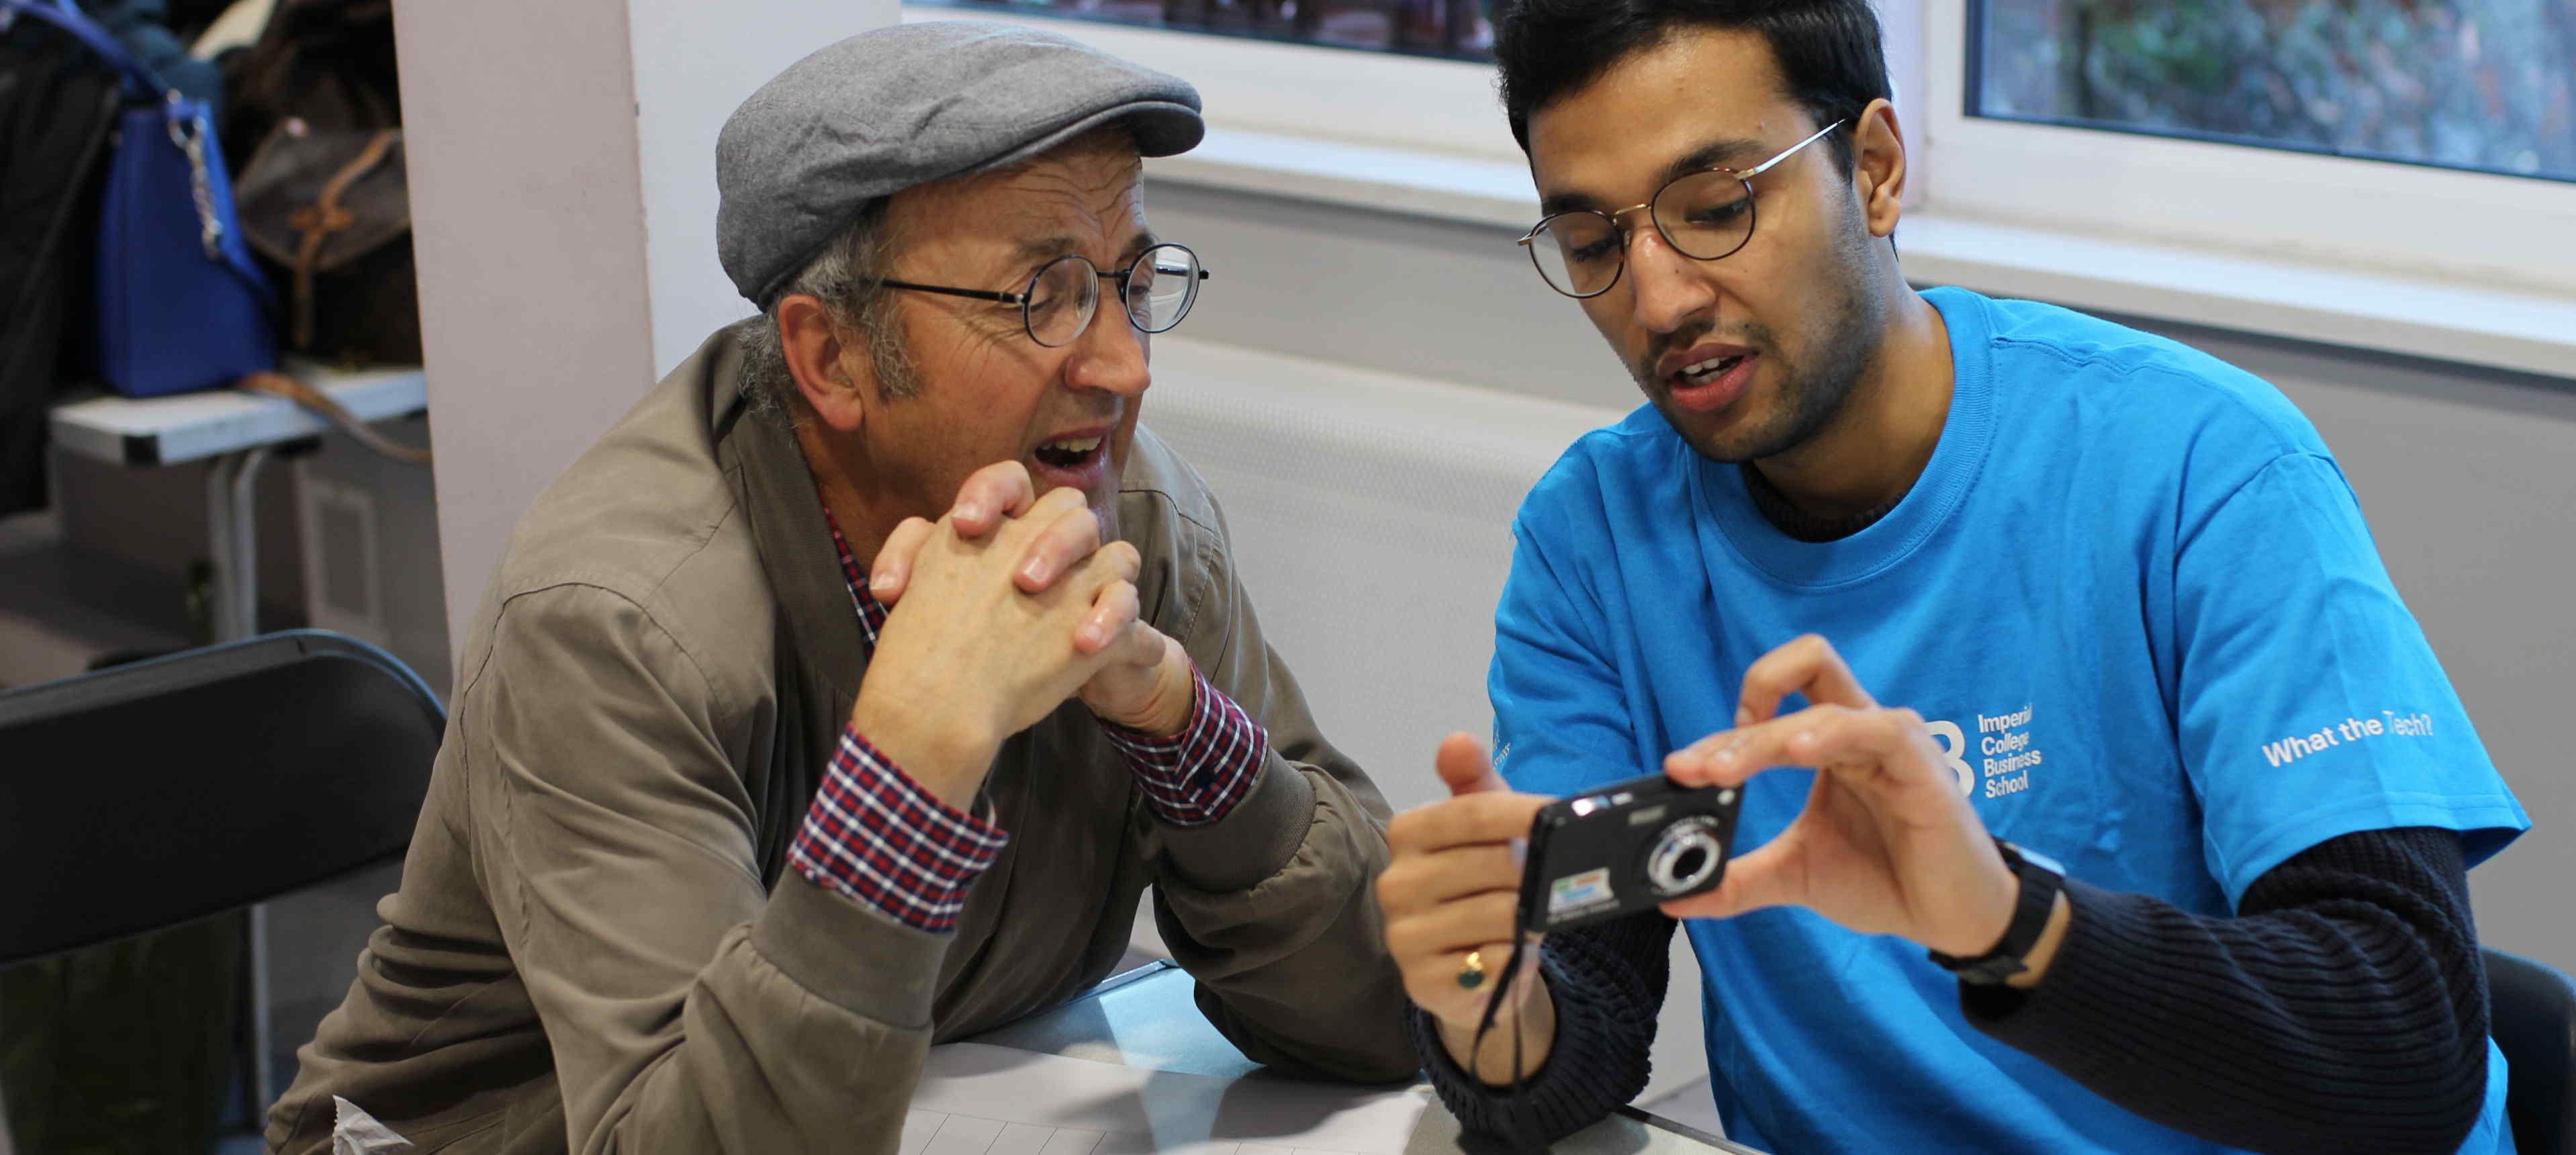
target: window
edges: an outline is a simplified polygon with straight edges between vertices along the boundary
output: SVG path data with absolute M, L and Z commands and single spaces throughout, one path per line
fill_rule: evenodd
M 1971 115 L 2119 130 L 2576 181 L 2576 0 L 2178 0 L 2162 4 L 2091 0 L 1986 0 L 1972 9 Z
M 1050 15 L 1149 27 L 1224 34 L 1415 55 L 1489 61 L 1492 33 L 1487 0 L 915 0 L 982 14 L 997 12 Z
M 2115 238 L 2173 242 L 2203 250 L 2565 293 L 2576 283 L 2576 0 L 1922 0 L 1927 107 L 1911 118 L 1934 213 Z

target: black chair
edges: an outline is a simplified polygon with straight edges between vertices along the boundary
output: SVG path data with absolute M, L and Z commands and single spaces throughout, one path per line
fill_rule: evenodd
M 398 857 L 407 849 L 443 730 L 445 712 L 422 681 L 395 658 L 361 641 L 321 631 L 291 631 L 0 693 L 0 873 L 13 897 L 0 905 L 0 966 L 67 952 L 243 907 Z
M 92 947 L 251 906 L 249 1032 L 243 1041 L 243 1112 L 253 1127 L 272 1098 L 264 933 L 256 904 L 401 857 L 408 848 L 444 728 L 444 711 L 428 687 L 399 660 L 364 642 L 324 631 L 291 631 L 192 651 L 0 694 L 0 877 L 10 881 L 0 908 L 0 968 Z
M 2482 951 L 2490 995 L 2492 1034 L 2509 1067 L 2507 1110 L 2521 1155 L 2576 1155 L 2576 981 L 2550 966 L 2489 947 Z

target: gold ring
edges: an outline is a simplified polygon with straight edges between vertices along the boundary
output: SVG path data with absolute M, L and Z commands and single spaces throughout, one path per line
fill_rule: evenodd
M 1458 984 L 1462 989 L 1475 990 L 1484 983 L 1486 976 L 1479 949 L 1469 952 L 1457 977 Z

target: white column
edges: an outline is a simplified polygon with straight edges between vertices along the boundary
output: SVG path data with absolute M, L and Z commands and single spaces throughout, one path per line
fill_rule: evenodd
M 1908 210 L 1921 207 L 1929 185 L 1925 165 L 1929 156 L 1928 45 L 1924 32 L 1927 4 L 1922 0 L 1878 0 L 1877 8 L 1882 27 L 1882 49 L 1888 68 L 1893 101 L 1906 137 L 1909 176 L 1903 204 Z
M 396 15 L 431 417 L 438 456 L 435 474 L 450 636 L 458 649 L 511 528 L 534 495 L 714 328 L 749 313 L 716 263 L 713 143 L 725 116 L 758 86 L 797 58 L 852 33 L 897 22 L 894 0 L 733 0 L 721 6 L 680 0 L 402 0 Z

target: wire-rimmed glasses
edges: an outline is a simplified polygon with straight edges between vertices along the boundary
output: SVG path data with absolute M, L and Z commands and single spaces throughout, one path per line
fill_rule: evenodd
M 1041 346 L 1060 347 L 1073 343 L 1090 326 L 1098 307 L 1101 280 L 1121 283 L 1129 320 L 1140 331 L 1151 334 L 1167 331 L 1177 325 L 1192 307 L 1202 282 L 1210 276 L 1192 250 L 1175 242 L 1152 245 L 1124 268 L 1105 272 L 1078 253 L 1059 257 L 1040 267 L 1022 291 L 1014 293 L 934 285 L 888 279 L 874 282 L 888 288 L 943 294 L 1019 306 L 1027 333 Z
M 1611 212 L 1575 210 L 1548 215 L 1519 240 L 1548 286 L 1566 296 L 1582 299 L 1598 296 L 1614 286 L 1624 270 L 1628 236 L 1619 219 L 1642 209 L 1674 250 L 1695 260 L 1719 260 L 1744 248 L 1753 234 L 1756 216 L 1753 180 L 1846 123 L 1841 119 L 1746 171 L 1715 167 L 1681 175 L 1665 184 L 1648 202 Z

